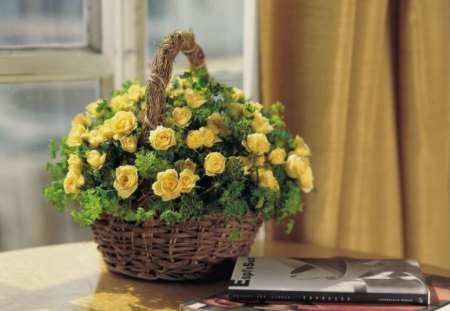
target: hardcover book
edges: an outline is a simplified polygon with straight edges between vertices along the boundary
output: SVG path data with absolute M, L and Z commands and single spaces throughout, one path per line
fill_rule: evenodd
M 356 259 L 340 257 L 332 258 L 297 258 L 275 257 L 239 257 L 236 262 L 228 289 L 230 299 L 238 301 L 286 301 L 309 302 L 372 303 L 419 304 L 428 304 L 430 297 L 429 291 L 417 260 L 378 260 Z

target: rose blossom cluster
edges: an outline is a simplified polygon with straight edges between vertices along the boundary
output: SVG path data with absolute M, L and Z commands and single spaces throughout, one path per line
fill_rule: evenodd
M 145 88 L 133 83 L 125 92 L 117 95 L 108 101 L 95 101 L 86 106 L 86 114 L 78 114 L 72 122 L 72 127 L 65 142 L 69 147 L 85 146 L 87 151 L 69 155 L 67 161 L 68 171 L 64 181 L 64 190 L 65 194 L 78 195 L 85 185 L 83 169 L 100 170 L 109 163 L 108 156 L 102 147 L 106 143 L 113 143 L 120 147 L 121 153 L 131 155 L 130 159 L 141 149 L 155 152 L 160 156 L 167 152 L 172 152 L 176 155 L 170 167 L 158 172 L 154 178 L 146 178 L 150 183 L 142 183 L 144 178 L 135 164 L 128 160 L 110 168 L 114 173 L 113 187 L 118 197 L 122 199 L 130 198 L 141 185 L 148 187 L 145 191 L 153 193 L 163 201 L 175 200 L 182 195 L 193 191 L 201 180 L 218 177 L 226 171 L 228 161 L 237 160 L 241 164 L 243 175 L 248 177 L 254 185 L 280 192 L 280 184 L 273 170 L 273 166 L 283 166 L 285 174 L 291 179 L 305 192 L 310 192 L 313 188 L 313 177 L 309 159 L 311 151 L 301 137 L 295 135 L 290 146 L 275 144 L 268 139 L 275 128 L 268 116 L 264 113 L 262 104 L 246 101 L 241 90 L 234 88 L 232 92 L 234 100 L 224 104 L 226 109 L 211 112 L 202 124 L 194 122 L 196 111 L 213 100 L 194 88 L 186 81 L 179 79 L 179 89 L 168 88 L 169 96 L 176 98 L 173 105 L 168 109 L 165 123 L 156 127 L 145 136 L 141 131 L 144 120 Z M 246 119 L 252 132 L 241 138 L 238 145 L 226 147 L 223 152 L 221 148 L 237 137 L 228 124 Z M 186 148 L 194 155 L 199 155 L 196 159 L 186 158 L 178 158 L 174 148 Z M 141 137 L 148 137 L 144 142 Z

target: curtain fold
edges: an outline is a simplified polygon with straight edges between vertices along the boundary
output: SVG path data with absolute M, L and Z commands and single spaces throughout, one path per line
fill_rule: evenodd
M 313 151 L 312 164 L 315 176 L 316 191 L 306 196 L 305 211 L 298 217 L 295 232 L 290 236 L 284 236 L 281 228 L 275 228 L 274 239 L 293 239 L 320 245 L 398 257 L 414 257 L 428 264 L 449 268 L 448 217 L 448 2 L 442 0 L 416 1 L 373 0 L 369 1 L 343 0 L 260 0 L 261 85 L 263 102 L 267 104 L 279 100 L 286 104 L 286 121 L 291 130 L 303 136 Z

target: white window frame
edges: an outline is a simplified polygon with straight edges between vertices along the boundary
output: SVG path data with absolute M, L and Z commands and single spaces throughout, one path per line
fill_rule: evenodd
M 101 97 L 106 97 L 110 95 L 113 88 L 118 88 L 126 79 L 138 79 L 141 83 L 145 83 L 146 39 L 145 32 L 147 5 L 147 1 L 135 0 L 86 0 L 87 34 L 88 47 L 32 48 L 16 48 L 0 49 L 0 83 L 48 82 L 57 81 L 99 80 Z

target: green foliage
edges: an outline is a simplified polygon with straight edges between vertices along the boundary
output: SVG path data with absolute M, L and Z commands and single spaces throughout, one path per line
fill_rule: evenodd
M 80 194 L 80 201 L 81 207 L 77 210 L 72 210 L 71 214 L 76 221 L 82 226 L 87 226 L 93 224 L 100 216 L 103 210 L 103 198 L 98 193 L 95 189 L 88 189 L 88 190 Z
M 241 232 L 238 230 L 231 230 L 228 235 L 229 240 L 233 242 L 237 241 L 239 240 L 241 236 Z
M 170 225 L 174 224 L 178 222 L 182 219 L 182 215 L 179 212 L 168 209 L 168 210 L 163 211 L 160 216 L 160 219 L 166 223 Z
M 64 192 L 63 184 L 63 180 L 57 180 L 52 182 L 49 186 L 44 189 L 44 194 L 47 199 L 48 199 L 49 203 L 57 208 L 62 212 L 64 211 L 66 206 L 75 201 L 73 196 Z
M 194 190 L 189 193 L 185 194 L 181 196 L 179 207 L 179 211 L 183 219 L 198 219 L 203 215 L 205 211 L 204 204 L 201 198 Z
M 50 157 L 51 159 L 55 159 L 57 154 L 57 148 L 54 140 L 49 140 L 48 144 L 49 154 L 50 152 Z
M 151 178 L 155 179 L 158 172 L 161 172 L 171 167 L 170 162 L 162 158 L 157 156 L 157 152 L 153 151 L 146 151 L 145 149 L 141 149 L 136 155 L 135 165 L 137 168 L 141 176 L 145 178 Z

